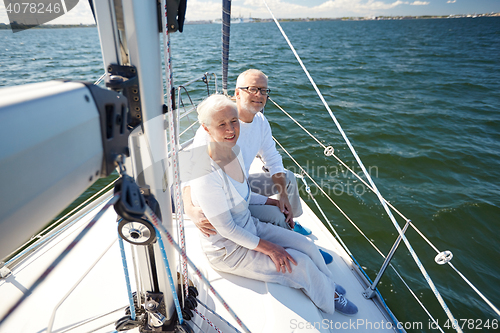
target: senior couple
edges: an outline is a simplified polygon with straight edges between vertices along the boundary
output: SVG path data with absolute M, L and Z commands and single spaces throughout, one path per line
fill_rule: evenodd
M 197 108 L 200 127 L 196 133 L 190 159 L 192 167 L 183 191 L 184 205 L 186 213 L 201 231 L 201 244 L 212 267 L 217 270 L 263 281 L 277 283 L 301 290 L 322 310 L 327 313 L 339 312 L 346 315 L 354 315 L 358 310 L 356 306 L 344 297 L 346 290 L 334 282 L 332 274 L 326 265 L 333 259 L 328 253 L 320 251 L 312 241 L 304 236 L 311 232 L 294 222 L 293 217 L 302 214 L 295 176 L 283 168 L 282 160 L 271 137 L 271 127 L 261 111 L 266 103 L 269 91 L 267 77 L 260 71 L 251 68 L 238 76 L 235 93 L 236 104 L 223 95 L 213 95 L 204 100 Z M 268 173 L 249 176 L 249 167 L 256 155 L 261 156 Z M 278 199 L 269 198 L 276 193 Z

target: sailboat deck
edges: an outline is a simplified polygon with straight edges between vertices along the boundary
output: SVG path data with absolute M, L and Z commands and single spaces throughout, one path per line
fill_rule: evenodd
M 328 252 L 334 257 L 334 261 L 328 266 L 336 278 L 336 282 L 342 285 L 347 291 L 347 297 L 358 306 L 359 312 L 354 316 L 345 316 L 338 313 L 330 315 L 319 310 L 309 299 L 305 294 L 298 290 L 272 283 L 267 283 L 225 273 L 219 273 L 210 268 L 205 257 L 195 255 L 201 248 L 198 241 L 188 243 L 187 251 L 189 256 L 208 278 L 214 287 L 242 320 L 252 332 L 322 332 L 345 331 L 367 332 L 392 331 L 390 319 L 379 309 L 374 301 L 365 299 L 362 294 L 366 286 L 361 280 L 353 267 L 352 260 L 306 204 L 302 202 L 304 213 L 295 220 L 312 230 L 311 237 L 320 248 Z M 220 303 L 209 294 L 199 296 L 205 304 L 215 303 L 215 310 L 230 322 L 233 326 L 238 327 Z M 188 239 L 192 239 L 199 232 L 191 221 L 186 221 L 186 234 Z M 218 321 L 217 326 L 225 333 L 231 329 L 222 329 L 225 325 Z M 209 299 L 204 301 L 203 296 Z
M 318 246 L 332 255 L 335 259 L 329 266 L 337 282 L 347 290 L 347 297 L 358 306 L 359 312 L 350 318 L 337 313 L 331 315 L 321 312 L 301 291 L 271 283 L 267 283 L 216 271 L 211 268 L 200 246 L 198 229 L 185 215 L 185 231 L 188 256 L 209 280 L 214 287 L 252 332 L 326 332 L 354 330 L 358 332 L 393 331 L 387 313 L 373 301 L 364 299 L 362 292 L 366 287 L 365 283 L 357 272 L 349 256 L 308 206 L 302 201 L 304 214 L 295 219 L 313 231 L 311 237 Z M 64 296 L 102 254 L 102 258 L 63 303 L 56 314 L 52 332 L 63 332 L 79 324 L 83 324 L 69 331 L 74 332 L 114 332 L 114 322 L 126 314 L 122 311 L 128 304 L 127 292 L 116 231 L 116 212 L 111 208 L 51 274 L 2 326 L 2 332 L 46 332 L 51 315 Z M 14 268 L 11 276 L 0 281 L 1 300 L 0 313 L 5 313 L 9 308 L 76 236 L 105 203 L 101 202 L 90 207 L 75 224 L 38 249 Z M 205 287 L 198 277 L 194 275 L 189 278 L 198 287 L 199 299 L 236 327 L 240 328 L 226 310 Z M 235 332 L 232 328 L 199 305 L 197 310 L 209 318 L 222 332 Z M 193 321 L 205 332 L 216 332 L 196 314 Z M 132 272 L 131 256 L 128 252 L 129 272 Z M 135 282 L 131 273 L 133 291 Z

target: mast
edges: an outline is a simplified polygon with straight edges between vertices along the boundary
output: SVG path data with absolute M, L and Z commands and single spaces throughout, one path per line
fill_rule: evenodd
M 173 230 L 171 200 L 167 176 L 167 138 L 165 128 L 162 70 L 160 43 L 161 18 L 158 3 L 154 1 L 126 0 L 121 1 L 107 0 L 94 0 L 94 5 L 101 43 L 104 66 L 106 70 L 106 85 L 112 89 L 122 91 L 129 101 L 129 127 L 133 129 L 129 138 L 130 156 L 125 163 L 127 172 L 131 174 L 145 195 L 158 204 L 154 213 L 161 217 L 164 226 L 169 230 Z M 161 305 L 159 311 L 164 325 L 175 319 L 174 312 L 175 308 L 162 254 L 157 241 L 142 245 L 131 245 L 139 273 L 140 287 L 146 295 L 162 294 L 163 299 L 159 302 L 165 304 L 165 309 Z M 166 254 L 172 268 L 176 268 L 176 256 L 172 248 L 166 248 Z M 174 280 L 173 285 L 177 285 L 177 275 L 174 271 L 172 275 Z M 143 301 L 141 297 L 138 301 L 139 305 Z

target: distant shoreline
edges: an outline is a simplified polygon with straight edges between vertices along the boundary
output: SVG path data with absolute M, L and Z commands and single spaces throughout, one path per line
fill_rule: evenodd
M 321 18 L 306 18 L 284 19 L 277 19 L 281 22 L 300 22 L 323 21 L 367 21 L 390 20 L 404 20 L 427 19 L 445 19 L 468 18 L 496 17 L 500 17 L 500 13 L 489 13 L 489 14 L 445 15 L 433 15 L 411 16 L 382 16 L 360 17 Z M 97 26 L 95 24 L 87 25 L 82 24 L 76 25 L 56 25 L 44 24 L 32 27 L 32 29 L 50 29 L 73 28 L 93 28 Z M 199 20 L 197 21 L 186 21 L 185 25 L 196 24 L 210 24 L 217 23 L 213 20 Z M 272 22 L 272 19 L 249 18 L 245 23 L 253 23 Z M 0 23 L 0 29 L 11 29 L 10 24 Z
M 30 29 L 52 29 L 71 28 L 92 28 L 97 26 L 95 24 L 91 25 L 49 25 L 45 24 L 43 25 L 39 25 L 31 27 Z M 10 24 L 8 24 L 0 23 L 0 29 L 11 29 Z M 22 26 L 24 25 L 19 25 Z

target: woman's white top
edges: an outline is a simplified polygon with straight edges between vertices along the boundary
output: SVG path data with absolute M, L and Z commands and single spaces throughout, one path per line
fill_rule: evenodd
M 198 150 L 196 154 L 197 176 L 192 178 L 190 182 L 192 201 L 194 205 L 200 207 L 211 224 L 215 227 L 217 234 L 209 236 L 201 236 L 202 247 L 210 260 L 223 260 L 230 265 L 236 265 L 245 253 L 241 248 L 254 249 L 261 239 L 256 235 L 256 225 L 258 219 L 252 217 L 248 208 L 249 203 L 254 204 L 264 204 L 268 197 L 251 192 L 247 181 L 247 174 L 244 166 L 242 154 L 236 145 L 234 149 L 240 166 L 244 173 L 245 180 L 241 183 L 228 176 L 208 155 L 205 148 L 206 157 L 201 157 L 202 151 Z M 199 162 L 208 157 L 208 163 Z

